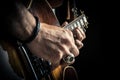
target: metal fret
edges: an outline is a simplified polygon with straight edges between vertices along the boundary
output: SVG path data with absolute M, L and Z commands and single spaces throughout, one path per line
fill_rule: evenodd
M 82 28 L 84 32 L 86 32 L 86 28 L 89 28 L 87 26 L 88 24 L 85 14 L 81 13 L 83 14 L 77 18 L 64 27 L 66 29 L 73 30 L 77 27 L 78 27 Z

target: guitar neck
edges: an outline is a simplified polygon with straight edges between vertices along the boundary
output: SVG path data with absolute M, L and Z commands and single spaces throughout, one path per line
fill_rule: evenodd
M 81 15 L 68 24 L 69 25 L 64 26 L 65 29 L 68 29 L 72 31 L 73 30 L 78 27 L 82 28 L 84 32 L 86 32 L 86 28 L 88 28 L 87 24 L 88 25 L 87 19 L 85 15 L 86 14 L 81 13 L 83 14 Z

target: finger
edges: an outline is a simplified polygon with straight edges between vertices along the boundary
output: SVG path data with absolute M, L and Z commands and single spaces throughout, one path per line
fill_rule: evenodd
M 74 61 L 70 63 L 66 61 L 66 60 L 69 55 L 74 55 L 69 51 L 69 47 L 68 46 L 64 46 L 63 56 L 60 62 L 60 64 L 66 66 L 71 64 L 75 62 Z
M 62 65 L 66 66 L 70 64 L 65 63 L 63 60 L 63 58 L 70 54 L 69 47 L 65 45 L 61 45 L 59 43 L 56 47 L 57 51 L 56 49 L 56 53 L 52 53 L 55 55 L 51 57 L 52 61 L 52 67 L 53 69 L 57 67 L 58 65 Z
M 76 45 L 75 45 L 75 40 L 74 40 L 73 33 L 71 32 L 71 37 L 69 37 L 69 39 L 66 42 L 65 44 L 67 44 L 67 47 L 69 47 L 70 52 L 72 52 L 75 56 L 78 56 L 79 55 L 79 51 Z M 67 43 L 68 43 L 68 44 Z
M 73 32 L 68 29 L 66 29 L 69 34 L 70 35 L 72 39 L 71 39 L 73 43 L 75 43 L 74 39 Z
M 62 65 L 69 65 L 74 63 L 75 61 L 75 56 L 71 53 L 69 53 L 69 54 L 64 57 L 63 57 L 62 61 L 63 61 Z
M 83 37 L 84 40 L 86 37 L 85 33 L 82 28 L 78 27 L 77 29 L 80 31 Z
M 75 42 L 79 50 L 80 49 L 83 47 L 83 43 L 77 39 L 76 40 Z
M 74 54 L 74 56 L 78 56 L 79 55 L 79 51 L 77 47 L 74 43 L 72 43 L 72 47 L 70 48 L 70 52 Z
M 75 38 L 80 40 L 81 41 L 82 41 L 84 37 L 83 36 L 81 32 L 79 31 L 81 30 L 76 29 L 76 31 L 75 29 L 76 33 L 75 36 L 76 34 Z

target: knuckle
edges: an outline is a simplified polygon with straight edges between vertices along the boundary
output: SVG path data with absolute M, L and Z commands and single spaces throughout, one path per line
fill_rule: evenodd
M 77 48 L 75 56 L 78 56 L 79 54 L 79 50 Z
M 81 43 L 79 47 L 80 50 L 83 46 L 83 43 Z
M 74 52 L 72 53 L 76 56 L 80 55 L 79 54 L 79 50 L 77 46 L 76 45 L 74 46 L 70 49 L 70 52 Z
M 84 38 L 85 40 L 86 36 L 84 33 Z

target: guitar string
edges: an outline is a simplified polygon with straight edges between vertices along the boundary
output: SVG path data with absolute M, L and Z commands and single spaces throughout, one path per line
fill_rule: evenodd
M 86 32 L 86 29 L 85 28 L 87 26 L 87 20 L 85 22 L 83 18 L 86 18 L 85 15 L 83 14 L 74 20 L 74 21 L 71 22 L 63 28 L 66 28 L 66 29 L 68 28 L 68 29 L 73 30 L 76 26 L 75 25 L 77 24 L 78 25 L 77 22 L 79 22 L 80 26 L 81 26 L 81 28 L 84 30 L 84 32 Z M 83 23 L 82 24 L 80 20 L 82 20 Z M 72 25 L 74 25 L 73 27 Z M 72 26 L 72 27 L 71 26 Z

